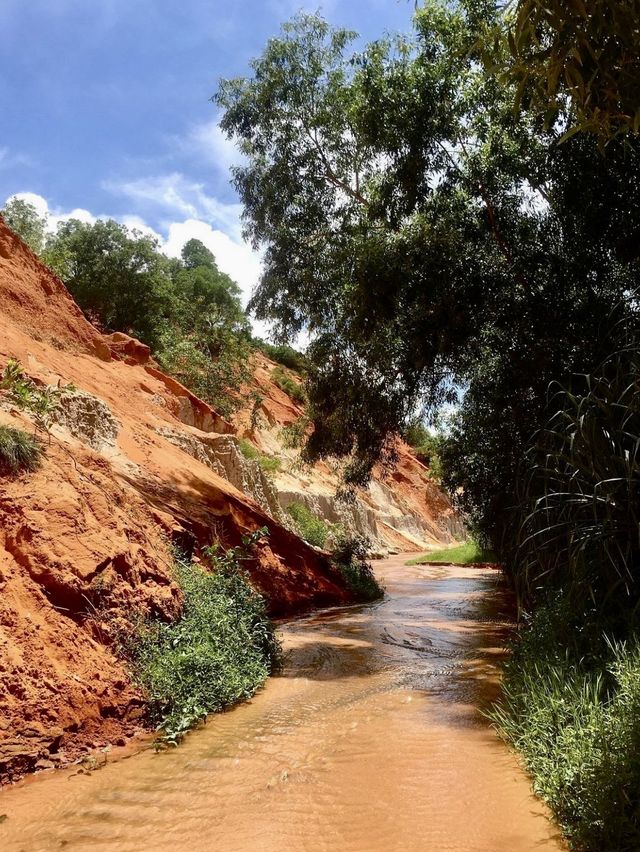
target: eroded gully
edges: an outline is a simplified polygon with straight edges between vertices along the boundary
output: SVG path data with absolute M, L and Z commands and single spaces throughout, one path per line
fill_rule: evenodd
M 287 665 L 251 702 L 210 718 L 205 727 L 189 736 L 181 747 L 157 755 L 149 750 L 85 775 L 71 769 L 31 779 L 0 794 L 0 812 L 8 816 L 0 826 L 0 848 L 6 851 L 95 850 L 126 852 L 181 850 L 336 852 L 455 852 L 512 852 L 563 848 L 543 806 L 532 796 L 527 776 L 481 715 L 498 689 L 497 671 L 511 611 L 497 571 L 457 567 L 405 566 L 405 557 L 395 557 L 374 566 L 388 592 L 383 602 L 371 606 L 318 613 L 282 626 Z

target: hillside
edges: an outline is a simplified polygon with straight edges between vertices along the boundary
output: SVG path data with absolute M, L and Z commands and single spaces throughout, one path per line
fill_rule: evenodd
M 250 569 L 254 584 L 266 595 L 273 615 L 284 615 L 314 607 L 349 602 L 344 583 L 325 557 L 293 533 L 280 507 L 293 497 L 310 501 L 328 517 L 334 512 L 335 474 L 323 465 L 308 474 L 295 474 L 286 462 L 274 481 L 239 452 L 235 429 L 250 434 L 258 447 L 288 456 L 277 435 L 302 412 L 268 379 L 271 364 L 261 359 L 256 366 L 256 382 L 264 396 L 258 427 L 230 423 L 155 366 L 147 347 L 121 334 L 104 336 L 88 323 L 62 284 L 0 220 L 0 370 L 11 359 L 19 360 L 29 378 L 42 385 L 74 384 L 75 391 L 64 395 L 40 471 L 0 481 L 0 698 L 0 779 L 7 781 L 27 771 L 67 762 L 91 747 L 122 741 L 139 726 L 142 702 L 119 659 L 111 652 L 101 613 L 105 610 L 116 616 L 132 607 L 170 619 L 180 611 L 180 591 L 171 578 L 171 544 L 197 555 L 199 547 L 214 540 L 234 546 L 245 533 L 267 524 L 271 534 Z M 456 524 L 450 507 L 406 448 L 401 449 L 400 464 L 388 483 L 378 478 L 369 492 L 360 494 L 351 525 L 372 533 L 378 546 L 405 550 L 448 540 Z M 33 424 L 5 400 L 0 402 L 0 423 L 33 430 Z

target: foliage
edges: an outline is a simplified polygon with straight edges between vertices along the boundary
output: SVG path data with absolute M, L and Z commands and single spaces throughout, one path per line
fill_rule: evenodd
M 557 129 L 543 126 L 536 112 L 513 113 L 516 88 L 487 73 L 481 62 L 487 47 L 478 40 L 500 21 L 492 2 L 470 0 L 457 4 L 430 2 L 417 13 L 414 36 L 380 40 L 356 52 L 350 49 L 352 35 L 313 16 L 299 16 L 269 43 L 247 78 L 223 82 L 218 95 L 225 131 L 239 139 L 247 164 L 235 170 L 235 183 L 244 204 L 247 235 L 265 251 L 264 273 L 251 305 L 260 318 L 274 321 L 281 335 L 309 332 L 307 385 L 314 425 L 303 453 L 308 460 L 330 455 L 348 458 L 347 479 L 365 482 L 375 461 L 392 455 L 392 438 L 424 404 L 430 409 L 466 390 L 463 408 L 447 452 L 443 475 L 454 492 L 461 486 L 464 505 L 480 532 L 498 547 L 503 536 L 504 509 L 515 504 L 516 468 L 532 432 L 542 424 L 548 383 L 594 367 L 603 356 L 603 319 L 632 286 L 637 274 L 640 217 L 630 188 L 640 186 L 640 159 L 635 139 L 602 155 L 595 140 L 579 133 L 559 147 Z M 496 61 L 506 61 L 505 47 L 498 43 Z
M 357 600 L 364 601 L 371 601 L 381 598 L 385 592 L 376 578 L 369 560 L 369 556 L 371 549 L 371 543 L 367 536 L 359 535 L 354 535 L 341 531 L 337 536 L 331 559 L 333 563 L 342 575 L 349 589 Z
M 518 0 L 508 26 L 508 40 L 512 61 L 508 72 L 519 82 L 519 99 L 526 98 L 533 101 L 533 106 L 544 114 L 548 123 L 556 122 L 559 114 L 565 114 L 565 103 L 569 101 L 567 133 L 594 132 L 604 143 L 618 134 L 637 133 L 640 129 L 640 32 L 637 25 L 640 14 L 639 0 L 593 0 L 573 2 L 560 0 Z
M 14 198 L 10 199 L 4 208 L 0 213 L 9 227 L 19 235 L 35 254 L 39 255 L 44 251 L 47 220 L 43 217 L 39 216 L 35 207 L 22 199 Z
M 0 425 L 0 475 L 14 475 L 24 471 L 32 472 L 38 469 L 41 463 L 43 451 L 42 446 L 36 438 L 21 430 L 16 428 Z
M 552 393 L 549 403 L 552 414 L 530 449 L 521 468 L 519 499 L 521 523 L 515 549 L 511 554 L 512 571 L 522 598 L 528 601 L 550 586 L 565 589 L 568 594 L 594 601 L 600 608 L 629 607 L 638 595 L 640 548 L 638 533 L 640 522 L 640 347 L 635 330 L 625 346 L 607 359 L 593 374 L 574 377 L 570 387 Z
M 279 650 L 272 626 L 267 617 L 264 599 L 252 589 L 242 563 L 250 557 L 251 548 L 267 531 L 262 529 L 243 539 L 243 545 L 224 551 L 213 547 L 207 554 L 214 570 L 210 574 L 180 558 L 176 560 L 176 579 L 184 594 L 183 612 L 180 620 L 170 625 L 156 619 L 139 622 L 134 635 L 129 638 L 126 648 L 137 679 L 147 692 L 151 720 L 164 731 L 163 741 L 175 745 L 188 729 L 202 721 L 208 713 L 218 711 L 236 702 L 251 697 L 262 684 L 278 660 Z
M 224 417 L 230 416 L 243 401 L 242 386 L 251 378 L 248 363 L 249 346 L 246 339 L 232 330 L 222 328 L 214 333 L 212 329 L 201 335 L 186 336 L 180 329 L 172 328 L 163 333 L 156 357 L 161 367 L 209 404 Z
M 319 548 L 323 548 L 327 540 L 330 530 L 329 526 L 320 518 L 314 515 L 303 503 L 298 502 L 294 502 L 286 507 L 286 510 L 293 520 L 296 526 L 299 536 L 310 544 Z
M 442 476 L 442 468 L 440 458 L 440 450 L 443 439 L 441 435 L 430 433 L 421 421 L 415 420 L 408 423 L 403 433 L 403 438 L 413 449 L 417 459 L 429 468 L 430 475 L 439 482 Z
M 295 402 L 300 405 L 304 405 L 306 401 L 306 396 L 303 387 L 292 379 L 281 367 L 277 367 L 271 372 L 271 377 L 275 384 Z
M 89 319 L 108 331 L 120 331 L 138 338 L 149 345 L 160 365 L 224 415 L 229 417 L 243 401 L 243 388 L 251 377 L 249 363 L 251 350 L 249 326 L 241 304 L 239 286 L 218 269 L 214 255 L 198 240 L 189 240 L 183 248 L 180 260 L 166 258 L 154 238 L 111 220 L 99 220 L 92 224 L 71 220 L 59 224 L 55 233 L 47 232 L 47 218 L 40 217 L 32 205 L 14 200 L 5 208 L 4 215 L 23 238 L 31 241 L 42 258 L 62 279 Z
M 282 428 L 281 433 L 282 442 L 284 447 L 290 449 L 296 449 L 301 447 L 303 443 L 311 422 L 308 416 L 302 415 L 292 423 Z
M 259 338 L 254 338 L 253 343 L 257 348 L 273 361 L 303 376 L 306 371 L 306 357 L 289 345 L 283 344 L 274 345 Z
M 10 402 L 33 417 L 37 428 L 48 432 L 51 426 L 53 414 L 60 404 L 61 397 L 68 392 L 72 392 L 76 389 L 72 383 L 55 387 L 38 385 L 26 375 L 20 362 L 11 358 L 0 375 L 0 392 L 5 392 Z
M 263 471 L 270 473 L 277 472 L 281 467 L 281 462 L 277 457 L 261 454 L 255 446 L 245 439 L 241 439 L 238 446 L 240 451 L 245 458 L 257 461 Z
M 474 540 L 470 540 L 461 545 L 429 552 L 408 562 L 409 565 L 425 564 L 437 562 L 464 565 L 478 563 L 496 563 L 496 555 L 492 552 L 481 548 Z
M 537 793 L 548 802 L 574 848 L 591 852 L 630 852 L 640 847 L 640 826 L 637 791 L 640 785 L 640 646 L 636 639 L 625 643 L 609 641 L 594 625 L 591 613 L 578 611 L 561 596 L 540 609 L 517 638 L 503 678 L 503 696 L 492 717 L 503 734 L 523 755 Z

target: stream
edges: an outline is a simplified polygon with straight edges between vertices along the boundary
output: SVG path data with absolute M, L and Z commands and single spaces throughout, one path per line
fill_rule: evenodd
M 0 793 L 0 849 L 4 852 L 50 852 L 58 849 L 115 852 L 178 852 L 182 850 L 334 852 L 503 852 L 564 849 L 544 807 L 532 794 L 527 776 L 481 714 L 498 692 L 498 668 L 513 609 L 496 570 L 453 566 L 405 566 L 406 555 L 375 563 L 376 573 L 388 590 L 384 600 L 372 605 L 320 612 L 280 625 L 286 656 L 284 669 L 252 701 L 211 718 L 179 747 L 157 754 L 149 749 L 85 775 L 77 767 L 33 777 Z

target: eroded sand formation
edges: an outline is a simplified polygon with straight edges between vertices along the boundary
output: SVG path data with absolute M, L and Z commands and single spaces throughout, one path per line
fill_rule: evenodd
M 289 528 L 282 506 L 302 496 L 329 519 L 335 511 L 335 474 L 324 465 L 302 474 L 292 470 L 279 436 L 282 427 L 302 414 L 269 379 L 270 364 L 262 359 L 256 368 L 256 382 L 264 398 L 261 424 L 254 431 L 245 423 L 231 424 L 156 367 L 146 346 L 121 334 L 101 335 L 86 319 L 61 283 L 0 220 L 0 370 L 11 357 L 19 360 L 30 378 L 43 385 L 73 384 L 77 390 L 63 398 L 40 471 L 0 482 L 0 777 L 5 782 L 28 771 L 70 761 L 87 749 L 121 742 L 139 726 L 142 703 L 123 666 L 112 653 L 98 615 L 103 607 L 116 614 L 134 607 L 169 618 L 180 613 L 180 591 L 171 579 L 171 544 L 193 550 L 217 537 L 226 545 L 236 544 L 244 533 L 266 524 L 271 533 L 251 568 L 253 581 L 267 597 L 276 616 L 349 600 L 342 581 L 324 556 L 300 540 Z M 380 547 L 408 549 L 450 540 L 459 528 L 451 507 L 406 448 L 402 448 L 399 466 L 387 482 L 377 480 L 369 491 L 360 494 L 351 526 L 372 534 Z M 284 467 L 274 481 L 239 453 L 235 433 L 248 434 L 261 449 L 283 455 Z M 33 422 L 4 401 L 0 406 L 0 422 L 33 431 Z

